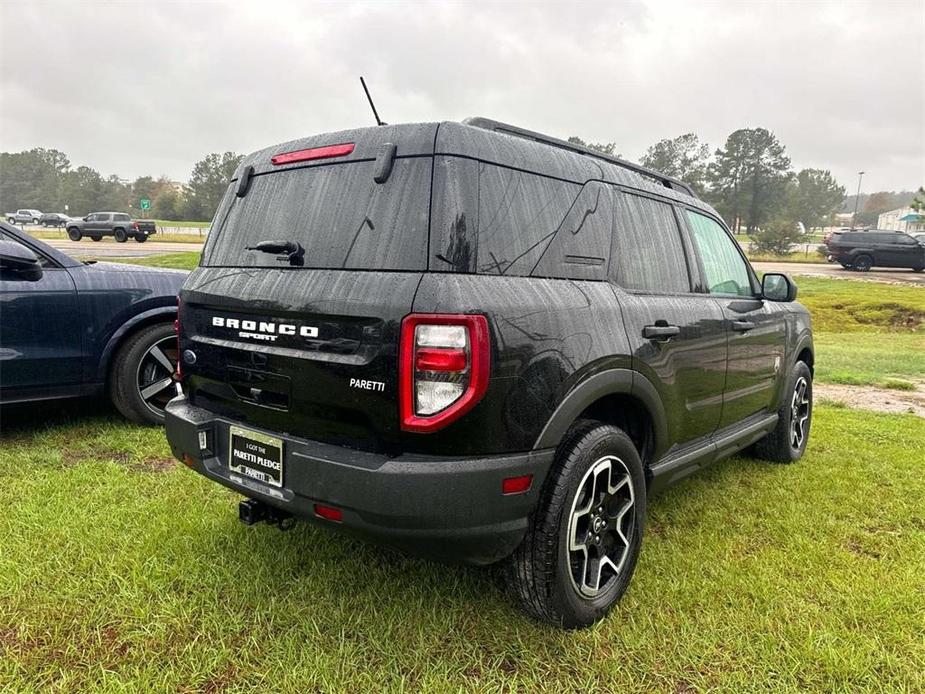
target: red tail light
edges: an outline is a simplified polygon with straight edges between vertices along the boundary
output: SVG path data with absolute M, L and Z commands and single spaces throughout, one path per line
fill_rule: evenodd
M 399 371 L 399 392 L 401 428 L 407 431 L 426 433 L 438 430 L 458 419 L 474 407 L 484 395 L 488 384 L 490 368 L 490 355 L 488 325 L 483 315 L 443 314 L 412 314 L 405 317 L 401 325 Z
M 296 162 L 329 158 L 344 156 L 351 154 L 354 149 L 354 143 L 345 143 L 341 144 L 295 151 L 276 155 L 271 158 L 271 163 L 275 165 L 287 164 Z
M 137 221 L 133 221 L 132 223 L 132 227 L 137 230 L 138 228 L 138 223 Z

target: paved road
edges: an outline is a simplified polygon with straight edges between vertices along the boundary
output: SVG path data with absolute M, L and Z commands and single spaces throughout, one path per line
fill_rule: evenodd
M 768 272 L 780 272 L 795 275 L 804 275 L 828 277 L 836 277 L 844 279 L 899 283 L 909 283 L 925 287 L 925 273 L 915 273 L 910 270 L 894 269 L 875 269 L 865 273 L 854 272 L 843 269 L 840 265 L 832 263 L 794 263 L 756 262 L 752 264 L 759 273 Z
M 65 239 L 46 239 L 45 242 L 62 251 L 75 257 L 111 258 L 126 257 L 146 257 L 159 254 L 194 251 L 201 250 L 202 244 L 173 242 L 150 241 L 140 244 L 132 240 L 122 243 L 107 241 L 94 242 L 88 239 L 75 242 Z

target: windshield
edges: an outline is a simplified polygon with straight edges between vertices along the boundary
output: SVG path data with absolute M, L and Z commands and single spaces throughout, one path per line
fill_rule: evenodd
M 246 197 L 236 198 L 233 183 L 218 210 L 204 254 L 202 266 L 249 267 L 290 267 L 274 254 L 245 249 L 264 241 L 294 241 L 304 247 L 304 268 L 404 270 L 423 270 L 426 266 L 428 224 L 432 157 L 397 158 L 388 180 L 381 184 L 374 183 L 375 161 L 363 161 L 293 169 L 253 176 Z

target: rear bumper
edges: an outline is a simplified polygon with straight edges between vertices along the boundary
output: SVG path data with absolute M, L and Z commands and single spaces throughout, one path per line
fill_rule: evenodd
M 284 487 L 274 488 L 236 474 L 227 467 L 229 426 L 236 423 L 190 404 L 184 396 L 171 401 L 166 408 L 166 432 L 173 454 L 198 472 L 234 490 L 305 519 L 340 528 L 416 553 L 443 559 L 489 564 L 509 555 L 520 542 L 526 530 L 528 517 L 537 503 L 541 487 L 553 459 L 553 449 L 479 458 L 446 458 L 405 454 L 397 457 L 369 453 L 265 431 L 284 440 Z M 502 495 L 503 478 L 533 474 L 532 487 L 524 494 Z M 343 510 L 343 522 L 335 523 L 318 518 L 313 510 L 317 502 Z M 208 449 L 200 451 L 199 432 L 207 432 Z

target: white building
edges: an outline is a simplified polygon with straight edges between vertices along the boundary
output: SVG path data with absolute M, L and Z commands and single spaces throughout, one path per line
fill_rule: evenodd
M 906 207 L 886 212 L 878 216 L 877 229 L 900 231 L 908 233 L 925 231 L 925 214 L 917 212 L 910 207 Z

